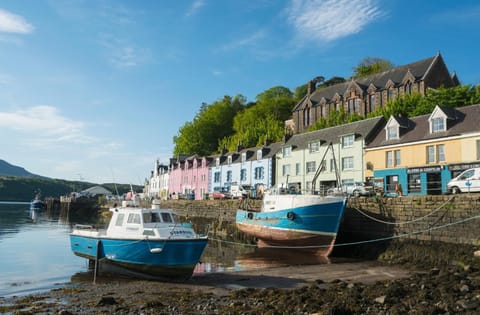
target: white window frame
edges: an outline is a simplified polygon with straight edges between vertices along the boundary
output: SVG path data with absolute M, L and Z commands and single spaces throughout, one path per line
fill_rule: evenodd
M 348 148 L 353 147 L 355 139 L 355 135 L 353 134 L 349 135 L 342 136 L 342 148 Z
M 307 162 L 306 163 L 306 172 L 307 174 L 311 173 L 315 173 L 316 171 L 316 162 L 314 161 L 309 161 Z
M 354 168 L 354 158 L 353 156 L 349 156 L 347 157 L 343 157 L 342 160 L 342 170 L 353 170 Z

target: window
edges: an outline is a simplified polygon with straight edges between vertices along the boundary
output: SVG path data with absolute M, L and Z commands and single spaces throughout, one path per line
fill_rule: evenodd
M 427 157 L 426 162 L 429 163 L 434 163 L 435 161 L 435 150 L 434 146 L 427 146 L 426 149 L 426 153 Z
M 264 177 L 264 168 L 262 167 L 256 167 L 255 170 L 254 179 L 258 180 L 259 179 L 263 179 Z
M 306 108 L 305 108 L 303 112 L 304 116 L 303 119 L 304 117 L 304 126 L 308 126 L 310 123 L 310 108 L 308 107 Z
M 285 164 L 287 165 L 283 165 L 282 168 L 282 176 L 285 176 L 290 175 L 290 164 Z
M 310 153 L 319 152 L 320 148 L 320 142 L 318 141 L 314 141 L 316 142 L 311 142 L 309 145 L 309 151 Z
M 227 159 L 227 163 L 228 165 L 232 164 L 232 156 L 228 156 Z
M 201 176 L 201 182 L 205 182 L 206 178 L 206 176 L 207 175 L 203 174 Z
M 335 170 L 335 161 L 334 159 L 330 159 L 330 172 L 334 172 Z
M 296 163 L 296 170 L 295 174 L 298 175 L 301 173 L 301 165 L 300 163 Z
M 285 147 L 282 149 L 282 153 L 283 157 L 289 157 L 291 154 L 291 147 L 289 146 L 290 147 Z
M 173 222 L 173 220 L 170 214 L 170 213 L 163 212 L 161 213 L 162 221 L 165 222 Z
M 257 160 L 263 159 L 262 158 L 262 150 L 260 149 L 258 150 L 257 151 Z
M 128 217 L 127 223 L 134 224 L 140 224 L 140 216 L 139 214 L 131 213 L 130 213 Z
M 354 168 L 353 161 L 353 157 L 343 157 L 342 160 L 342 170 L 349 170 Z
M 394 166 L 393 161 L 393 151 L 387 151 L 386 154 L 386 166 L 387 168 L 392 167 Z
M 353 134 L 351 135 L 343 136 L 342 139 L 342 148 L 345 148 L 352 147 L 354 143 L 354 138 L 355 138 Z
M 436 148 L 437 150 L 437 162 L 444 162 L 445 160 L 445 145 L 441 144 L 439 146 L 438 144 Z
M 216 158 L 216 166 L 218 167 L 220 163 L 220 158 Z
M 375 110 L 375 106 L 376 100 L 375 94 L 370 94 L 369 97 L 369 107 L 370 105 L 368 112 L 371 112 Z
M 242 181 L 246 181 L 247 177 L 247 170 L 245 169 L 241 169 L 240 176 L 240 180 Z
M 326 118 L 327 116 L 327 105 L 322 105 L 321 110 L 321 114 L 323 118 Z
M 220 172 L 215 172 L 214 175 L 214 181 L 215 183 L 219 183 L 220 181 Z
M 405 85 L 405 94 L 406 94 L 410 95 L 412 91 L 412 84 L 411 82 L 407 82 Z
M 399 139 L 398 130 L 398 126 L 389 126 L 387 129 L 387 140 L 390 140 Z
M 480 160 L 480 140 L 478 140 L 477 139 L 476 144 L 477 158 L 475 159 Z
M 397 166 L 401 164 L 400 150 L 394 150 L 394 155 L 395 161 L 394 159 L 395 166 Z
M 115 225 L 118 226 L 122 226 L 124 218 L 124 214 L 118 214 Z
M 232 171 L 230 170 L 228 170 L 226 176 L 226 180 L 227 182 L 231 182 L 232 180 Z
M 311 161 L 306 163 L 306 170 L 307 174 L 310 173 L 312 173 L 316 171 L 316 163 L 315 161 Z
M 420 174 L 409 174 L 408 177 L 408 193 L 420 193 L 421 191 Z
M 246 153 L 244 153 L 246 152 L 242 153 L 241 157 L 241 161 L 244 162 L 246 161 Z
M 393 101 L 394 99 L 394 90 L 393 88 L 389 88 L 387 92 L 387 101 Z
M 432 133 L 438 132 L 445 131 L 445 118 L 441 117 L 436 117 L 438 118 L 433 118 L 431 121 L 431 129 Z

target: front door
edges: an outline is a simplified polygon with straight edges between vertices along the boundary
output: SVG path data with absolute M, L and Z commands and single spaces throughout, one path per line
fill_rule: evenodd
M 427 194 L 430 195 L 437 195 L 442 193 L 441 177 L 441 173 L 427 173 Z

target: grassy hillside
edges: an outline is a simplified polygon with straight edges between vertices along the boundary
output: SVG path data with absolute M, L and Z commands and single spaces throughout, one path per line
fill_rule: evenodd
M 42 197 L 53 197 L 58 198 L 63 195 L 67 195 L 73 192 L 78 192 L 98 184 L 78 181 L 69 181 L 58 179 L 36 178 L 31 178 L 8 176 L 0 176 L 0 201 L 31 201 L 39 189 L 42 193 Z M 122 184 L 116 184 L 118 191 L 120 195 L 129 191 L 130 191 L 130 185 Z M 101 185 L 115 194 L 115 184 L 109 184 Z M 142 186 L 134 186 L 133 189 L 138 192 L 142 191 Z

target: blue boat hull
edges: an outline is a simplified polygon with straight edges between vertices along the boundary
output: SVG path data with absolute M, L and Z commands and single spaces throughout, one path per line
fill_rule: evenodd
M 259 247 L 267 247 L 296 248 L 310 250 L 314 251 L 323 256 L 328 256 L 333 248 L 339 226 L 342 219 L 345 206 L 345 199 L 343 201 L 305 206 L 274 211 L 262 212 L 257 212 L 241 210 L 237 210 L 236 217 L 236 224 L 239 229 L 247 234 L 254 236 L 257 239 Z
M 178 279 L 187 279 L 191 276 L 196 265 L 199 261 L 205 247 L 208 241 L 206 238 L 173 240 L 140 240 L 114 239 L 90 237 L 74 235 L 70 235 L 71 249 L 78 256 L 93 260 L 98 257 L 99 261 L 119 266 L 136 273 L 142 274 L 148 277 L 155 278 Z

